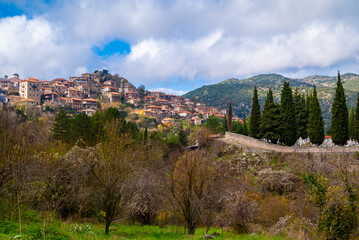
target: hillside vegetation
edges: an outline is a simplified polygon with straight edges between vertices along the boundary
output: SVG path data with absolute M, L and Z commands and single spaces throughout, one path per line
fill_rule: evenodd
M 331 115 L 330 113 L 330 109 L 334 96 L 334 89 L 337 78 L 332 76 L 326 76 L 314 75 L 299 79 L 288 78 L 278 74 L 264 74 L 244 79 L 238 79 L 232 78 L 216 84 L 204 86 L 194 90 L 184 95 L 185 97 L 193 99 L 198 102 L 203 102 L 209 105 L 222 108 L 228 108 L 228 102 L 231 101 L 232 103 L 234 113 L 240 117 L 242 117 L 244 111 L 248 117 L 250 110 L 254 86 L 256 85 L 258 89 L 259 99 L 262 108 L 268 90 L 272 87 L 274 97 L 277 102 L 279 99 L 280 91 L 284 81 L 288 81 L 293 89 L 298 88 L 302 92 L 308 92 L 313 86 L 314 83 L 317 87 L 318 96 L 322 110 L 325 123 L 325 129 L 329 129 Z M 347 99 L 348 109 L 351 105 L 355 106 L 356 102 L 357 93 L 359 89 L 359 75 L 351 73 L 342 74 L 342 79 Z

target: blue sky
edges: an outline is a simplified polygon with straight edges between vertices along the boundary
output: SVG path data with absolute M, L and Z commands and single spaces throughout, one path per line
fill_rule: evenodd
M 112 73 L 118 73 L 138 86 L 143 83 L 148 89 L 159 89 L 174 93 L 182 93 L 207 84 L 212 84 L 232 77 L 241 78 L 263 73 L 278 73 L 293 77 L 301 77 L 314 74 L 335 75 L 337 71 L 359 73 L 359 4 L 353 0 L 338 1 L 334 0 L 301 1 L 273 0 L 142 0 L 135 1 L 117 0 L 0 0 L 0 75 L 19 73 L 21 78 L 34 77 L 41 79 L 52 79 L 58 77 L 66 77 L 105 68 Z

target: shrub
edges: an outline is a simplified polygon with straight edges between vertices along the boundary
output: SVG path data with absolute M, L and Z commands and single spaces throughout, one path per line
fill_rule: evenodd
M 274 171 L 270 169 L 265 169 L 261 171 L 260 170 L 258 177 L 261 187 L 262 192 L 266 192 L 275 193 L 281 195 L 295 191 L 295 187 L 296 185 L 300 180 L 298 177 L 293 174 L 280 170 L 281 171 Z

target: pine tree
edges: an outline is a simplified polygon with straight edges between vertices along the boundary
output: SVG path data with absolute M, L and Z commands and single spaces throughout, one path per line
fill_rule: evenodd
M 349 117 L 349 123 L 348 128 L 349 138 L 351 139 L 355 139 L 356 133 L 355 134 L 356 129 L 355 124 L 355 113 L 354 108 L 352 105 L 350 110 Z
M 297 138 L 301 137 L 302 138 L 304 139 L 307 138 L 307 129 L 308 117 L 304 95 L 300 94 L 298 88 L 296 88 L 294 92 L 294 102 L 296 109 L 297 132 Z
M 280 127 L 281 122 L 280 115 L 280 107 L 275 103 L 274 102 L 272 89 L 269 89 L 266 100 L 265 101 L 262 115 L 260 128 L 261 132 L 261 137 L 262 137 L 268 140 L 273 143 L 277 143 L 277 142 L 280 137 L 281 130 Z
M 281 104 L 280 108 L 281 116 L 281 123 L 282 129 L 281 138 L 280 138 L 282 143 L 289 146 L 293 145 L 296 142 L 297 138 L 297 128 L 295 110 L 294 102 L 293 101 L 292 90 L 289 84 L 289 82 L 284 81 L 282 90 L 281 95 Z
M 315 85 L 314 86 L 313 94 L 308 98 L 310 107 L 309 111 L 308 128 L 308 135 L 310 139 L 310 141 L 314 144 L 321 145 L 324 139 L 324 123 L 320 106 Z
M 254 92 L 252 102 L 251 114 L 250 119 L 250 135 L 255 138 L 260 138 L 260 125 L 261 119 L 260 106 L 258 98 L 258 94 L 256 86 L 255 85 Z
M 355 117 L 355 138 L 358 142 L 359 140 L 359 94 L 358 92 L 357 103 Z
M 54 121 L 54 124 L 52 129 L 51 129 L 54 139 L 59 140 L 60 140 L 63 142 L 65 142 L 69 140 L 70 128 L 70 122 L 66 115 L 66 113 L 65 111 L 61 109 L 58 113 Z
M 181 123 L 180 129 L 178 133 L 179 141 L 181 146 L 183 147 L 187 146 L 188 142 L 188 140 L 187 135 L 183 129 L 183 127 Z
M 227 127 L 229 132 L 232 132 L 232 120 L 233 116 L 232 111 L 232 107 L 231 102 L 229 102 L 228 117 L 227 122 L 228 120 Z
M 332 136 L 333 142 L 338 145 L 345 145 L 349 138 L 348 133 L 348 111 L 346 103 L 346 99 L 343 86 L 340 77 L 339 70 L 338 72 L 338 78 L 336 90 L 331 112 L 332 113 L 331 126 L 330 132 Z

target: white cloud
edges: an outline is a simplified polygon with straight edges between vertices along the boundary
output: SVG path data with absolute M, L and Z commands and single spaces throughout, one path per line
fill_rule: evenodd
M 46 13 L 36 15 L 32 18 L 21 16 L 0 19 L 0 74 L 10 74 L 17 72 L 23 76 L 34 76 L 40 78 L 64 77 L 79 73 L 84 70 L 89 71 L 106 67 L 112 72 L 117 72 L 135 83 L 149 86 L 154 83 L 166 86 L 166 82 L 174 76 L 191 81 L 199 78 L 209 83 L 229 77 L 237 77 L 269 72 L 309 72 L 315 70 L 330 71 L 337 68 L 339 63 L 352 62 L 346 69 L 354 71 L 359 62 L 359 23 L 357 15 L 359 5 L 353 0 L 338 1 L 332 0 L 304 1 L 268 0 L 171 0 L 141 0 L 137 1 L 117 0 L 63 0 L 42 9 L 49 9 Z M 121 39 L 131 43 L 131 53 L 125 56 L 115 54 L 105 60 L 93 55 L 91 48 L 96 45 L 100 47 L 115 39 Z M 29 8 L 29 4 L 22 0 L 17 0 L 17 5 Z
M 289 68 L 295 68 L 299 69 L 309 67 L 327 68 L 339 62 L 351 59 L 359 54 L 359 33 L 354 29 L 339 23 L 334 25 L 317 22 L 289 34 L 282 34 L 268 38 L 237 38 L 229 36 L 218 30 L 200 38 L 189 41 L 174 39 L 166 40 L 147 39 L 133 46 L 129 55 L 113 61 L 113 68 L 121 69 L 127 77 L 135 79 L 150 79 L 154 82 L 174 75 L 186 79 L 194 79 L 198 77 L 203 77 L 209 80 L 218 79 L 227 77 L 248 75 L 256 73 L 282 71 Z
M 168 94 L 179 95 L 183 95 L 187 93 L 188 91 L 175 90 L 167 88 L 157 88 L 153 89 L 148 90 L 154 92 L 154 91 L 161 92 Z
M 23 78 L 34 76 L 43 79 L 61 75 L 66 76 L 80 65 L 88 64 L 87 58 L 91 55 L 86 44 L 79 44 L 73 41 L 68 42 L 64 40 L 64 33 L 60 28 L 41 17 L 29 19 L 25 16 L 18 16 L 5 18 L 0 20 L 0 32 L 3 33 L 0 39 L 0 72 L 8 75 L 17 72 Z

